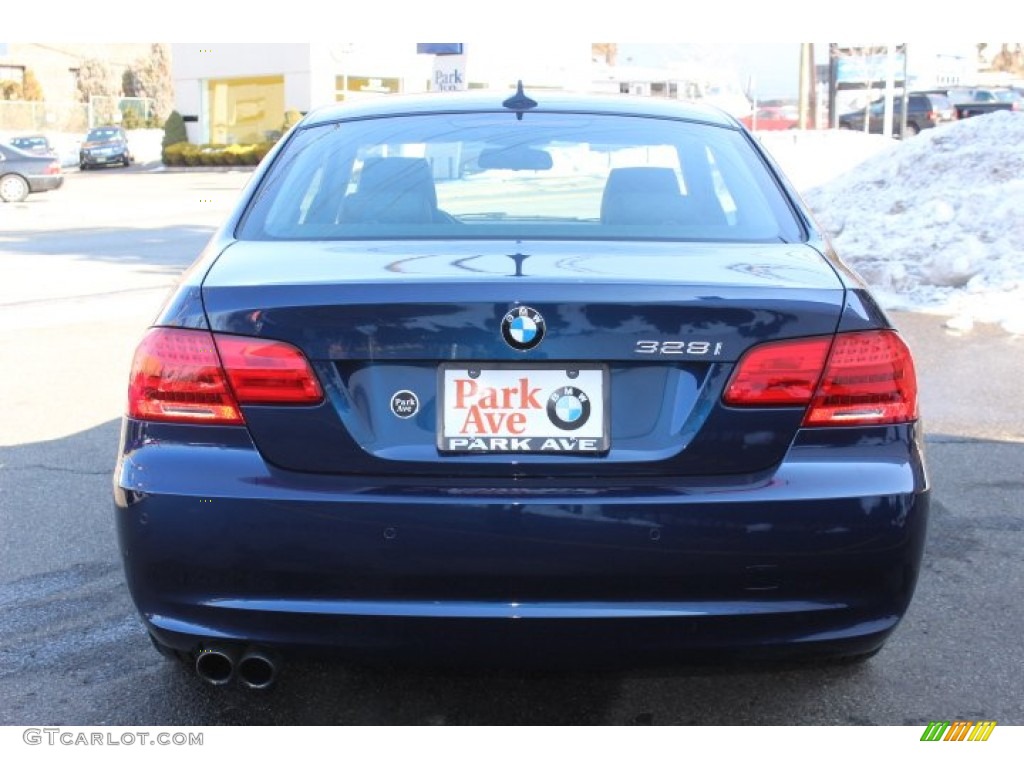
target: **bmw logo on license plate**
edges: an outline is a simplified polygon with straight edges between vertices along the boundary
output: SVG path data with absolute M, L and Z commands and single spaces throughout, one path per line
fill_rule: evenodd
M 547 414 L 550 420 L 554 425 L 563 430 L 575 430 L 586 424 L 590 416 L 591 408 L 590 400 L 585 392 L 575 386 L 565 386 L 558 389 L 549 396 L 547 407 Z
M 541 314 L 530 307 L 522 306 L 509 311 L 503 318 L 501 325 L 502 337 L 508 345 L 517 350 L 524 351 L 536 347 L 544 337 L 545 329 L 545 323 Z

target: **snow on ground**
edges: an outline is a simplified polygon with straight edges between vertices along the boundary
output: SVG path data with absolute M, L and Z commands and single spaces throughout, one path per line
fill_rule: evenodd
M 870 157 L 900 145 L 897 140 L 880 135 L 848 130 L 787 130 L 758 132 L 756 136 L 782 168 L 791 182 L 802 192 L 824 184 L 852 170 Z
M 867 151 L 873 152 L 865 161 L 814 187 L 801 182 L 801 167 L 824 168 L 812 151 L 788 158 L 769 147 L 832 238 L 839 255 L 866 279 L 886 308 L 936 312 L 953 316 L 947 326 L 965 332 L 976 322 L 997 323 L 1010 333 L 1024 334 L 1024 113 L 1003 111 L 931 129 L 879 151 L 877 143 Z M 837 155 L 852 140 L 852 132 L 823 132 L 847 137 L 832 139 Z

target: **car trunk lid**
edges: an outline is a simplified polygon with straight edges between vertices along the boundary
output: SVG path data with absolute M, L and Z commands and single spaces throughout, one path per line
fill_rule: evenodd
M 501 475 L 574 474 L 690 475 L 758 472 L 778 463 L 799 427 L 804 408 L 727 408 L 719 399 L 735 363 L 751 346 L 765 341 L 833 334 L 843 305 L 844 289 L 833 268 L 807 244 L 763 243 L 437 241 L 433 242 L 243 242 L 230 244 L 206 275 L 202 295 L 212 331 L 277 339 L 297 346 L 310 360 L 327 396 L 317 407 L 245 406 L 245 420 L 261 453 L 273 464 L 291 470 L 332 473 Z M 531 349 L 516 348 L 509 328 L 519 317 L 533 333 L 541 323 L 544 337 Z

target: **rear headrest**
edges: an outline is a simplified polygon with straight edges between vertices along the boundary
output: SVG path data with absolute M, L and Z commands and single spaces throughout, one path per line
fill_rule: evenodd
M 437 214 L 437 197 L 430 166 L 425 158 L 389 157 L 385 158 L 370 158 L 364 161 L 356 192 L 345 199 L 341 221 L 353 223 L 393 223 L 422 224 L 433 223 Z
M 659 194 L 679 194 L 680 190 L 674 169 L 662 167 L 624 167 L 612 169 L 609 174 L 605 189 L 605 195 L 634 193 Z
M 602 224 L 641 224 L 682 223 L 684 219 L 685 200 L 681 193 L 674 169 L 661 167 L 628 167 L 612 169 L 609 174 L 602 198 L 601 215 Z
M 430 167 L 426 159 L 413 157 L 388 157 L 365 159 L 356 193 L 377 193 L 393 191 L 397 194 L 419 194 L 428 196 L 432 206 L 436 207 L 436 191 Z

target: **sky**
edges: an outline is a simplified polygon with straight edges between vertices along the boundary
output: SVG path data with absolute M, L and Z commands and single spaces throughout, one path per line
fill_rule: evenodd
M 746 92 L 749 84 L 761 100 L 779 98 L 795 99 L 798 95 L 800 43 L 619 43 L 619 63 L 647 67 L 663 67 L 697 58 L 704 62 L 718 65 L 724 70 L 735 72 L 738 79 L 737 86 Z M 827 43 L 816 46 L 824 51 L 824 56 L 816 49 L 816 55 L 823 63 L 827 61 Z
M 241 42 L 324 42 L 328 39 L 357 40 L 451 40 L 487 38 L 522 41 L 523 56 L 539 56 L 545 48 L 564 40 L 585 41 L 628 40 L 672 44 L 680 40 L 719 45 L 795 45 L 787 40 L 888 39 L 987 39 L 1004 37 L 1007 30 L 1024 29 L 1024 5 L 998 0 L 976 0 L 957 13 L 955 27 L 941 14 L 929 15 L 911 3 L 898 4 L 888 0 L 858 0 L 855 6 L 822 3 L 818 0 L 734 0 L 718 3 L 665 3 L 660 0 L 628 0 L 618 3 L 597 4 L 591 0 L 522 0 L 486 4 L 476 0 L 446 0 L 434 3 L 394 0 L 385 7 L 370 3 L 324 3 L 319 0 L 295 0 L 264 13 L 240 13 L 236 5 L 205 0 L 175 0 L 173 13 L 163 14 L 155 23 L 136 0 L 105 0 L 103 12 L 119 19 L 116 25 L 84 27 L 76 14 L 50 14 L 41 28 L 37 9 L 30 4 L 11 4 L 5 11 L 0 39 L 26 40 L 41 34 L 52 40 L 110 42 L 137 40 Z

